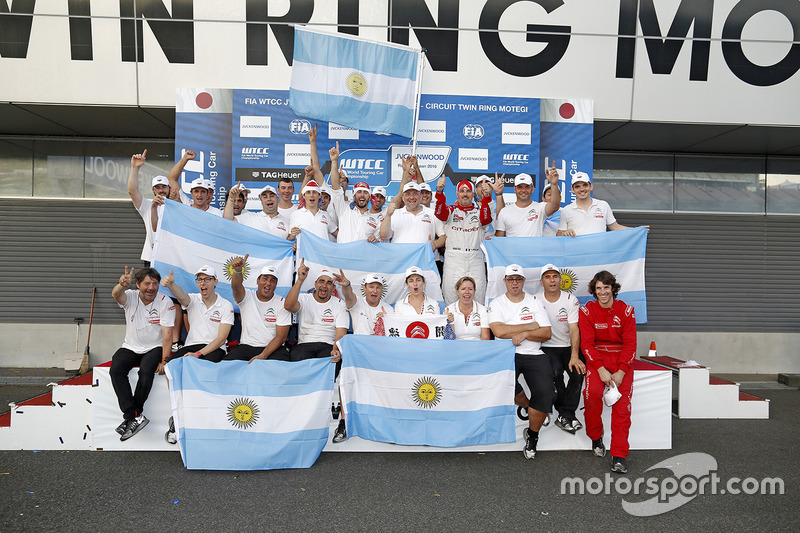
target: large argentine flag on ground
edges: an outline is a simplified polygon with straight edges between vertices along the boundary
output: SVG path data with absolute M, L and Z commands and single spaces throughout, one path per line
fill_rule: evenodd
M 329 358 L 291 362 L 260 360 L 249 364 L 243 361 L 228 361 L 213 363 L 193 357 L 183 357 L 172 361 L 166 366 L 173 414 L 183 461 L 187 469 L 242 470 L 293 468 L 307 468 L 313 465 L 327 442 L 330 422 L 330 408 L 333 396 L 334 367 Z
M 503 280 L 505 267 L 510 264 L 519 264 L 524 268 L 526 277 L 525 291 L 532 294 L 543 291 L 539 282 L 541 267 L 549 263 L 559 267 L 562 278 L 561 289 L 576 295 L 582 304 L 592 299 L 587 285 L 597 272 L 604 270 L 610 271 L 621 285 L 621 290 L 617 298 L 635 307 L 637 323 L 647 322 L 647 313 L 645 287 L 645 255 L 647 235 L 647 228 L 640 227 L 575 237 L 512 237 L 494 238 L 485 242 L 482 246 L 486 254 L 488 265 L 487 302 L 507 291 Z
M 412 138 L 414 110 L 417 101 L 419 69 L 421 62 L 421 51 L 407 46 L 369 41 L 348 35 L 324 33 L 296 26 L 292 71 L 290 85 L 290 107 L 300 116 L 320 120 L 326 120 L 357 129 L 390 133 Z
M 514 376 L 514 345 L 509 341 L 476 341 L 405 339 L 355 335 L 347 335 L 340 340 L 343 364 L 339 379 L 342 403 L 345 412 L 348 435 L 376 441 L 410 445 L 427 445 L 447 447 L 515 441 Z
M 430 243 L 412 244 L 370 243 L 366 241 L 358 241 L 350 243 L 334 243 L 303 230 L 299 237 L 296 258 L 298 265 L 302 258 L 305 265 L 309 267 L 309 275 L 301 288 L 302 292 L 314 288 L 314 283 L 323 269 L 338 273 L 341 268 L 352 285 L 356 294 L 361 294 L 362 280 L 367 273 L 378 273 L 385 278 L 383 299 L 392 305 L 407 293 L 405 282 L 405 270 L 413 265 L 422 269 L 426 283 L 425 292 L 427 296 L 439 302 L 443 307 L 443 299 L 438 272 Z
M 229 262 L 236 257 L 249 255 L 244 271 L 243 287 L 256 290 L 258 274 L 263 267 L 269 265 L 275 267 L 278 275 L 278 283 L 275 292 L 285 297 L 292 284 L 292 242 L 167 199 L 163 216 L 159 223 L 159 232 L 153 255 L 153 265 L 163 277 L 173 270 L 176 283 L 187 293 L 198 292 L 194 273 L 204 265 L 211 265 L 216 271 L 219 283 L 216 288 L 217 293 L 235 305 L 230 284 L 232 273 Z

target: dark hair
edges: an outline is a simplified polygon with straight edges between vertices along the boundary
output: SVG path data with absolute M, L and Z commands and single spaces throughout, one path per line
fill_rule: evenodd
M 589 283 L 589 291 L 592 296 L 596 297 L 596 283 L 601 282 L 606 285 L 610 285 L 612 289 L 612 294 L 615 300 L 621 287 L 612 273 L 604 270 L 596 274 Z
M 289 183 L 293 185 L 294 187 L 294 182 L 291 178 L 283 177 L 279 179 L 278 183 Z
M 148 276 L 154 279 L 160 283 L 161 277 L 158 271 L 150 267 L 146 267 L 139 270 L 135 275 L 135 279 L 136 285 L 144 281 L 144 280 Z

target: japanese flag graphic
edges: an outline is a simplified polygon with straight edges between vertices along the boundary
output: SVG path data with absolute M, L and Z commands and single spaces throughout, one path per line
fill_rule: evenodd
M 176 112 L 211 113 L 232 113 L 232 89 L 226 89 L 183 88 L 178 88 L 176 98 Z
M 540 104 L 540 121 L 546 122 L 592 123 L 594 116 L 593 110 L 594 106 L 593 100 L 571 99 L 541 99 Z

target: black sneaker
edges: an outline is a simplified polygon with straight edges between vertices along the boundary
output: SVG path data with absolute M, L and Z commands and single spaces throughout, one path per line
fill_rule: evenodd
M 611 471 L 617 473 L 625 474 L 627 471 L 626 459 L 621 457 L 612 457 Z
M 347 434 L 345 421 L 343 418 L 339 423 L 332 439 L 332 443 L 339 443 L 348 439 Z
M 148 424 L 149 420 L 142 414 L 129 421 L 125 431 L 120 438 L 121 442 L 127 440 L 136 434 Z
M 118 434 L 122 435 L 124 433 L 129 420 L 125 419 L 115 430 Z
M 531 459 L 535 458 L 536 453 L 536 449 L 538 442 L 538 437 L 532 437 L 529 428 L 525 428 L 523 431 L 524 441 L 525 439 L 525 445 L 523 449 L 523 454 L 526 459 Z
M 574 435 L 577 431 L 574 427 L 571 421 L 567 419 L 562 416 L 558 416 L 555 422 L 556 426 L 565 431 Z
M 176 444 L 177 440 L 173 417 L 171 416 L 169 419 L 169 428 L 165 434 L 165 439 L 168 444 Z
M 603 442 L 603 438 L 601 435 L 601 438 L 596 440 L 592 440 L 592 451 L 596 457 L 604 457 L 606 453 L 606 449 Z
M 517 406 L 517 415 L 521 420 L 526 421 L 529 419 L 528 413 L 528 409 L 525 407 L 521 406 Z
M 340 402 L 337 406 L 337 404 L 332 404 L 331 411 L 333 419 L 338 419 L 340 415 L 341 411 L 341 406 Z

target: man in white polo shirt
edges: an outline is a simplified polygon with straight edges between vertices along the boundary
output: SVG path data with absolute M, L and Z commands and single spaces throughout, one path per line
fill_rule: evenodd
M 551 323 L 551 338 L 543 342 L 541 346 L 542 351 L 550 358 L 555 374 L 556 399 L 554 405 L 559 414 L 555 424 L 564 431 L 574 434 L 584 426 L 577 420 L 576 414 L 580 401 L 585 365 L 580 353 L 580 336 L 578 323 L 580 303 L 576 297 L 560 288 L 562 280 L 559 268 L 552 264 L 548 264 L 541 268 L 540 283 L 544 289 L 544 293 L 534 296 L 544 308 Z M 563 373 L 567 371 L 568 382 L 565 386 Z
M 149 420 L 143 415 L 143 409 L 152 387 L 155 373 L 163 367 L 163 361 L 170 355 L 171 336 L 175 313 L 175 306 L 167 296 L 158 292 L 160 275 L 154 268 L 143 268 L 136 273 L 136 290 L 129 289 L 135 269 L 126 270 L 112 290 L 112 297 L 125 312 L 125 339 L 121 348 L 114 353 L 109 373 L 114 391 L 124 418 L 116 430 L 121 436 L 120 440 L 124 441 L 132 437 L 148 424 Z M 128 375 L 135 366 L 139 366 L 137 388 L 132 393 Z
M 369 212 L 370 188 L 365 182 L 357 182 L 354 187 L 354 205 L 352 209 L 345 198 L 341 183 L 338 166 L 339 154 L 338 141 L 335 146 L 330 149 L 331 170 L 330 175 L 332 191 L 332 203 L 339 222 L 338 226 L 339 232 L 337 236 L 337 243 L 347 243 L 366 239 L 370 242 L 379 242 L 379 237 L 379 216 Z
M 292 213 L 290 220 L 290 225 L 289 240 L 295 240 L 302 229 L 326 240 L 332 240 L 331 235 L 336 228 L 333 225 L 330 217 L 327 212 L 319 209 L 320 189 L 316 181 L 310 180 L 304 187 L 302 191 L 302 195 L 306 205 Z
M 516 264 L 506 266 L 504 280 L 507 292 L 491 301 L 488 312 L 490 328 L 497 339 L 510 339 L 516 347 L 515 362 L 517 377 L 522 373 L 531 392 L 531 398 L 527 409 L 529 426 L 523 433 L 525 444 L 522 452 L 527 460 L 535 457 L 539 431 L 553 404 L 555 375 L 550 360 L 541 350 L 541 343 L 551 338 L 551 325 L 546 312 L 534 296 L 524 293 L 525 276 L 522 267 Z
M 545 220 L 560 208 L 560 192 L 558 188 L 558 173 L 554 163 L 552 168 L 547 169 L 546 178 L 552 189 L 550 199 L 547 203 L 541 202 L 532 202 L 531 197 L 533 189 L 533 183 L 530 175 L 523 173 L 516 176 L 514 181 L 516 198 L 516 202 L 507 205 L 498 212 L 495 224 L 495 236 L 519 237 L 524 236 L 542 236 Z
M 307 359 L 334 356 L 334 363 L 341 359 L 339 354 L 334 352 L 334 343 L 346 334 L 349 324 L 349 316 L 343 302 L 338 298 L 333 296 L 334 284 L 334 277 L 329 271 L 323 270 L 315 282 L 315 292 L 300 294 L 300 288 L 308 276 L 309 270 L 302 259 L 297 271 L 297 280 L 287 295 L 284 304 L 286 310 L 292 313 L 297 313 L 298 331 L 298 340 L 291 352 L 291 361 L 299 361 Z
M 270 265 L 262 268 L 256 281 L 257 290 L 245 289 L 243 285 L 243 270 L 249 255 L 243 257 L 236 257 L 231 262 L 232 277 L 231 284 L 234 299 L 239 307 L 242 321 L 242 332 L 239 344 L 228 353 L 224 360 L 245 360 L 251 363 L 257 359 L 265 359 L 289 361 L 288 353 L 283 346 L 291 325 L 291 314 L 284 308 L 284 298 L 274 293 L 278 280 L 275 268 Z
M 289 220 L 278 213 L 278 194 L 272 186 L 267 185 L 259 192 L 259 196 L 262 206 L 262 211 L 255 212 L 243 210 L 240 215 L 235 215 L 231 203 L 230 198 L 236 196 L 239 191 L 239 184 L 231 188 L 229 196 L 229 200 L 226 204 L 224 212 L 224 217 L 229 220 L 233 220 L 239 223 L 265 232 L 283 239 L 288 239 L 289 229 Z
M 443 245 L 445 238 L 441 237 L 439 242 L 435 241 L 436 237 L 435 216 L 432 210 L 420 204 L 420 192 L 419 187 L 414 181 L 410 181 L 403 186 L 402 197 L 405 207 L 397 209 L 393 201 L 386 210 L 386 215 L 381 225 L 380 235 L 382 240 L 391 239 L 393 243 L 417 243 L 432 242 L 433 249 Z
M 172 192 L 177 191 L 179 201 L 184 204 L 189 205 L 205 212 L 219 216 L 222 216 L 222 210 L 210 205 L 214 194 L 214 186 L 210 180 L 202 178 L 197 178 L 191 182 L 190 187 L 191 198 L 184 193 L 180 186 L 180 176 L 189 160 L 195 159 L 196 155 L 195 151 L 187 150 L 182 157 L 171 169 L 167 176 Z
M 367 274 L 363 279 L 361 285 L 361 295 L 356 295 L 352 288 L 351 284 L 342 271 L 338 274 L 334 274 L 336 281 L 340 284 L 352 322 L 353 334 L 362 335 L 373 335 L 375 323 L 379 317 L 392 313 L 392 305 L 382 300 L 385 290 L 385 281 L 382 276 L 376 273 Z
M 575 200 L 562 209 L 557 236 L 564 235 L 574 237 L 587 234 L 600 233 L 610 230 L 628 229 L 629 227 L 619 224 L 616 220 L 608 203 L 591 197 L 593 186 L 589 177 L 585 172 L 577 172 L 572 178 L 571 188 L 575 196 Z
M 142 261 L 151 261 L 152 251 L 156 239 L 155 230 L 158 218 L 163 212 L 164 199 L 169 196 L 170 188 L 168 179 L 164 176 L 157 176 L 152 179 L 152 185 L 153 199 L 145 199 L 139 191 L 139 172 L 146 160 L 146 149 L 140 154 L 136 154 L 131 157 L 131 168 L 128 179 L 127 186 L 128 193 L 145 226 L 145 240 L 141 256 Z

